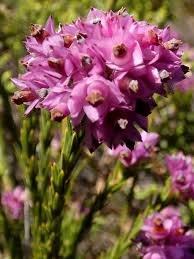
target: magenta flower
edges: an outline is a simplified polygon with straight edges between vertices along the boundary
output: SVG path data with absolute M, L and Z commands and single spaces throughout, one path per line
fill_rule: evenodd
M 143 259 L 168 259 L 168 258 L 161 247 L 159 246 L 152 246 L 148 248 L 145 255 L 144 254 Z
M 194 74 L 190 75 L 184 80 L 177 84 L 177 89 L 181 91 L 181 92 L 185 92 L 188 91 L 193 90 L 194 84 L 194 75 L 192 75 Z
M 191 259 L 193 258 L 193 254 L 184 249 L 181 245 L 179 245 L 173 246 L 175 245 L 169 246 L 156 246 L 155 245 L 148 247 L 146 253 L 143 257 L 143 259 L 170 259 Z M 191 249 L 192 245 L 190 248 Z
M 189 91 L 193 90 L 194 84 L 194 73 L 193 75 L 194 69 L 194 50 L 193 46 L 192 46 L 188 44 L 183 44 L 181 48 L 181 49 L 184 53 L 183 58 L 188 65 L 189 63 L 190 69 L 191 67 L 191 72 L 186 75 L 186 79 L 182 81 L 177 84 L 177 89 L 182 92 Z
M 138 161 L 143 159 L 146 158 L 150 157 L 152 152 L 153 152 L 155 147 L 158 142 L 159 138 L 159 136 L 158 134 L 153 132 L 149 133 L 142 131 L 141 134 L 142 142 L 137 142 L 136 146 L 135 147 L 133 152 L 134 156 L 134 160 Z
M 182 231 L 183 226 L 179 215 L 177 211 L 171 207 L 168 207 L 159 213 L 157 212 L 153 214 L 147 218 L 144 225 L 142 229 L 145 233 L 146 237 L 147 237 L 153 240 L 162 240 L 170 238 L 176 234 L 177 234 Z
M 145 253 L 142 258 L 145 259 L 184 259 L 193 259 L 194 254 L 192 252 L 192 247 L 193 243 L 190 247 L 184 248 L 180 243 L 180 245 L 162 246 L 158 246 L 154 245 L 147 248 Z
M 194 253 L 193 249 L 194 245 L 194 236 L 192 231 L 185 231 L 185 227 L 182 222 L 181 218 L 178 211 L 172 207 L 167 207 L 160 212 L 156 212 L 149 216 L 145 221 L 140 234 L 137 241 L 141 243 L 140 255 L 141 254 L 143 259 L 169 259 L 167 258 L 174 259 L 190 259 L 194 258 Z
M 155 147 L 158 141 L 159 137 L 160 136 L 156 133 L 148 133 L 142 130 L 141 135 L 142 142 L 137 142 L 132 151 L 125 145 L 120 145 L 118 146 L 114 149 L 108 149 L 108 154 L 112 156 L 118 157 L 122 164 L 127 167 L 136 164 L 141 161 L 142 161 L 147 158 L 151 157 L 151 155 L 155 149 Z
M 133 162 L 132 163 L 133 158 L 132 153 L 133 155 L 133 151 L 132 151 L 125 145 L 120 145 L 118 146 L 114 149 L 108 149 L 107 151 L 108 155 L 115 157 L 118 157 L 120 161 L 123 165 L 127 167 L 131 165 Z
M 107 80 L 100 76 L 95 75 L 87 78 L 80 83 L 75 86 L 71 93 L 68 103 L 69 110 L 71 114 L 73 125 L 76 126 L 80 124 L 85 114 L 92 123 L 97 122 L 102 123 L 109 112 L 124 103 L 124 99 L 119 90 L 113 83 Z
M 13 219 L 18 219 L 23 217 L 24 204 L 25 198 L 25 191 L 21 186 L 17 186 L 16 188 L 11 191 L 6 192 L 2 193 L 1 202 L 4 207 L 8 210 L 8 212 Z
M 166 158 L 166 165 L 169 172 L 171 176 L 173 185 L 173 190 L 176 191 L 180 192 L 182 197 L 185 198 L 194 198 L 194 172 L 193 170 L 191 157 L 187 156 L 187 157 L 182 154 L 184 153 L 179 153 L 176 155 L 168 155 Z
M 156 105 L 153 99 L 154 94 L 166 95 L 166 88 L 172 89 L 173 85 L 185 78 L 184 74 L 189 70 L 182 63 L 179 48 L 181 41 L 174 38 L 168 27 L 162 30 L 145 22 L 138 22 L 123 9 L 117 12 L 105 12 L 92 8 L 85 21 L 80 18 L 71 24 L 63 25 L 57 31 L 50 16 L 45 26 L 34 24 L 31 28 L 31 35 L 26 38 L 26 48 L 29 54 L 20 61 L 26 68 L 26 73 L 12 80 L 19 89 L 13 96 L 13 101 L 17 104 L 24 104 L 28 105 L 26 115 L 35 108 L 43 108 L 49 110 L 53 120 L 61 121 L 64 117 L 69 116 L 75 129 L 85 131 L 85 144 L 92 150 L 102 143 L 106 143 L 111 148 L 120 145 L 125 145 L 130 148 L 134 147 L 134 142 L 142 140 L 136 125 L 145 130 L 147 126 L 147 117 Z

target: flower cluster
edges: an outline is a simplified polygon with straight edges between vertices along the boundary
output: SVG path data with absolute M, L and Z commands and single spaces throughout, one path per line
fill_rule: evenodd
M 117 148 L 113 149 L 108 149 L 108 154 L 115 157 L 118 157 L 120 161 L 124 166 L 128 167 L 134 165 L 143 160 L 150 157 L 154 150 L 155 152 L 155 147 L 158 141 L 159 137 L 160 136 L 156 133 L 152 132 L 153 133 L 148 133 L 142 130 L 141 135 L 142 142 L 137 142 L 133 150 L 132 151 L 125 145 L 119 145 Z
M 75 129 L 83 129 L 85 133 L 85 143 L 92 150 L 102 143 L 106 143 L 111 148 L 123 144 L 131 148 L 135 141 L 140 141 L 141 137 L 136 126 L 147 129 L 147 117 L 156 105 L 153 99 L 154 94 L 166 95 L 167 89 L 171 89 L 174 84 L 184 79 L 188 68 L 182 64 L 179 48 L 181 41 L 176 39 L 171 35 L 170 28 L 160 29 L 143 21 L 136 21 L 123 9 L 117 12 L 105 12 L 92 8 L 85 21 L 80 18 L 70 24 L 60 26 L 56 32 L 51 16 L 44 27 L 37 24 L 31 25 L 31 35 L 26 40 L 26 47 L 29 54 L 20 61 L 26 67 L 27 73 L 11 80 L 21 89 L 13 95 L 13 101 L 17 104 L 28 104 L 26 115 L 34 108 L 44 108 L 50 111 L 53 119 L 59 121 L 65 117 L 69 116 Z
M 175 208 L 171 207 L 167 207 L 159 213 L 158 212 L 154 213 L 146 219 L 139 237 L 138 236 L 138 240 L 142 246 L 140 250 L 142 255 L 142 259 L 190 259 L 194 258 L 194 249 L 193 251 L 194 243 L 194 236 L 192 231 L 186 231 L 181 219 L 179 213 Z
M 1 200 L 2 205 L 7 209 L 10 215 L 13 219 L 18 219 L 23 217 L 24 209 L 25 193 L 24 189 L 20 186 L 17 186 L 16 188 L 11 191 L 4 192 L 2 195 Z
M 172 180 L 173 187 L 172 187 L 174 191 L 179 191 L 177 192 L 181 193 L 181 197 L 186 198 L 194 198 L 194 173 L 192 165 L 192 161 L 191 157 L 187 156 L 184 156 L 183 153 L 179 153 L 176 155 L 168 155 L 166 158 L 166 165 L 169 172 L 171 176 Z

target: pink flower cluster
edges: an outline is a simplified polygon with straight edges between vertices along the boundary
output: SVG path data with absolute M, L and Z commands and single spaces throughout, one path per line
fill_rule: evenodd
M 194 236 L 192 231 L 186 231 L 181 219 L 179 213 L 175 208 L 171 207 L 167 207 L 159 213 L 158 212 L 154 213 L 146 219 L 139 237 L 138 236 L 138 241 L 141 242 L 142 247 L 140 248 L 143 259 L 194 259 Z
M 174 191 L 179 191 L 177 192 L 181 193 L 181 197 L 186 198 L 190 198 L 194 199 L 194 172 L 192 164 L 192 160 L 190 156 L 184 156 L 183 153 L 179 153 L 175 155 L 168 155 L 166 158 L 166 165 L 169 172 L 171 176 L 172 180 L 173 187 L 172 187 Z
M 36 24 L 31 25 L 31 36 L 27 37 L 26 44 L 28 55 L 20 62 L 26 67 L 27 73 L 11 80 L 21 89 L 13 95 L 13 101 L 17 104 L 28 104 L 26 115 L 34 108 L 44 108 L 50 111 L 52 119 L 60 121 L 65 117 L 69 116 L 75 129 L 82 129 L 85 133 L 85 143 L 92 150 L 102 143 L 106 143 L 111 148 L 123 144 L 132 147 L 135 141 L 140 141 L 141 137 L 136 126 L 147 129 L 147 117 L 156 105 L 153 99 L 154 94 L 166 95 L 166 89 L 172 88 L 173 84 L 185 79 L 184 75 L 189 69 L 181 63 L 180 41 L 171 36 L 170 28 L 160 29 L 143 21 L 138 22 L 123 9 L 117 12 L 105 12 L 92 8 L 85 21 L 80 18 L 70 24 L 60 25 L 56 32 L 51 16 L 44 27 Z
M 4 192 L 2 195 L 1 199 L 1 203 L 8 211 L 8 212 L 13 219 L 18 219 L 23 217 L 24 209 L 25 193 L 24 189 L 20 186 L 17 186 L 16 188 L 11 191 Z
M 134 165 L 143 160 L 147 158 L 151 157 L 151 155 L 155 149 L 155 147 L 159 139 L 159 135 L 157 133 L 151 132 L 153 133 L 148 133 L 142 130 L 141 135 L 142 142 L 137 142 L 133 150 L 132 151 L 125 145 L 120 145 L 115 149 L 108 149 L 108 154 L 114 157 L 118 157 L 120 161 L 124 166 L 128 167 Z

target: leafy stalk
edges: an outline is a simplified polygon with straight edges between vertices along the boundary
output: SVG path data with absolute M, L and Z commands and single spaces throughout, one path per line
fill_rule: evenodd
M 62 144 L 62 148 L 59 163 L 53 163 L 52 166 L 49 166 L 48 176 L 44 175 L 44 177 L 48 177 L 49 180 L 47 189 L 43 190 L 44 196 L 41 204 L 35 204 L 36 213 L 40 213 L 38 212 L 41 211 L 41 217 L 37 217 L 37 221 L 35 223 L 34 232 L 38 227 L 39 229 L 38 233 L 33 233 L 36 234 L 36 240 L 34 240 L 34 258 L 39 259 L 56 258 L 60 258 L 60 252 L 62 240 L 61 239 L 61 229 L 63 218 L 66 195 L 70 181 L 72 173 L 80 157 L 81 149 L 82 135 L 73 131 L 70 121 L 67 119 L 63 121 L 62 129 L 62 133 L 63 137 Z M 41 164 L 39 164 L 40 169 Z

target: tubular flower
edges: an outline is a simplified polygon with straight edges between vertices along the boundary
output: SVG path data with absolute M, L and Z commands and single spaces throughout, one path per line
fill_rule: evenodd
M 193 91 L 194 83 L 194 73 L 193 75 L 194 69 L 194 49 L 191 45 L 187 44 L 183 44 L 181 48 L 184 54 L 183 57 L 184 62 L 187 63 L 190 68 L 190 72 L 186 74 L 186 79 L 178 83 L 176 87 L 178 88 L 176 89 L 182 92 Z
M 179 153 L 176 155 L 168 155 L 166 158 L 166 165 L 169 172 L 171 176 L 173 185 L 173 190 L 179 192 L 183 198 L 194 198 L 194 172 L 193 170 L 191 157 L 187 156 L 184 156 L 183 153 Z
M 176 259 L 192 259 L 194 256 L 193 248 L 194 244 L 194 237 L 191 231 L 186 231 L 178 211 L 172 207 L 168 207 L 159 212 L 154 213 L 148 217 L 145 221 L 140 234 L 138 238 L 137 237 L 137 242 L 141 243 L 140 253 L 141 253 L 143 259 L 169 259 L 167 258 Z
M 132 166 L 136 164 L 141 161 L 145 160 L 147 158 L 151 157 L 151 156 L 153 152 L 156 148 L 155 147 L 159 139 L 159 135 L 158 134 L 153 132 L 149 133 L 142 131 L 141 134 L 142 143 L 138 141 L 135 145 L 133 150 L 132 151 L 125 145 L 120 145 L 118 146 L 114 149 L 108 149 L 108 154 L 115 157 L 118 157 L 122 164 L 127 167 Z
M 16 188 L 11 191 L 5 192 L 2 194 L 1 201 L 2 205 L 8 210 L 8 212 L 13 219 L 19 219 L 23 217 L 24 204 L 25 198 L 25 191 L 21 186 L 17 186 Z
M 180 41 L 171 36 L 170 28 L 160 29 L 143 21 L 138 22 L 123 9 L 117 12 L 105 12 L 92 8 L 85 21 L 80 18 L 71 24 L 60 25 L 59 30 L 55 29 L 53 18 L 49 18 L 44 27 L 36 24 L 31 25 L 31 35 L 27 37 L 25 42 L 28 55 L 20 61 L 26 68 L 26 73 L 11 80 L 20 90 L 13 95 L 13 101 L 17 104 L 27 104 L 26 114 L 30 113 L 34 108 L 43 108 L 49 110 L 53 120 L 60 121 L 68 115 L 76 131 L 81 128 L 86 133 L 85 144 L 92 150 L 102 143 L 106 143 L 110 148 L 126 144 L 129 148 L 133 147 L 135 141 L 142 139 L 135 126 L 138 126 L 146 130 L 147 126 L 147 117 L 156 105 L 153 99 L 153 94 L 167 95 L 167 89 L 172 89 L 173 84 L 178 82 L 185 78 L 186 67 L 181 63 L 181 53 L 179 49 Z

